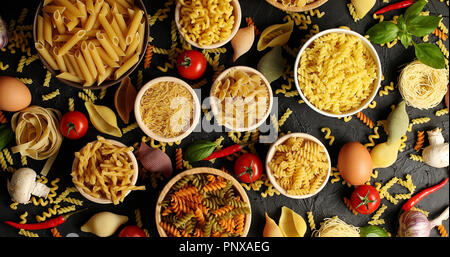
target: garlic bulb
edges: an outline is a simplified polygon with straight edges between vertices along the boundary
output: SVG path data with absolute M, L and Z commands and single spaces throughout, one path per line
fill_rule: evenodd
M 443 168 L 449 166 L 449 144 L 444 142 L 445 140 L 439 128 L 427 132 L 430 145 L 423 150 L 422 155 L 424 162 L 429 165 L 436 168 Z

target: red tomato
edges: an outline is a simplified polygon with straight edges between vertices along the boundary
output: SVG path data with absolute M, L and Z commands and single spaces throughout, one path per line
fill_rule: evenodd
M 190 80 L 194 80 L 199 78 L 206 72 L 207 62 L 205 56 L 201 52 L 194 50 L 189 50 L 182 53 L 178 56 L 177 61 L 177 69 L 181 76 L 185 78 Z
M 375 187 L 368 185 L 361 185 L 356 188 L 352 194 L 350 200 L 352 208 L 359 213 L 364 215 L 373 213 L 377 210 L 380 204 L 380 197 L 378 192 Z
M 61 119 L 59 128 L 62 135 L 70 139 L 78 139 L 84 136 L 86 133 L 88 129 L 88 120 L 86 116 L 82 113 L 77 111 L 73 111 L 67 113 L 63 115 L 62 119 Z
M 234 165 L 234 171 L 236 175 L 242 182 L 246 183 L 250 183 L 255 181 L 259 179 L 261 176 L 263 172 L 263 167 L 262 163 L 260 159 L 257 155 L 249 153 L 248 153 L 240 156 L 239 156 Z
M 130 226 L 125 226 L 120 232 L 118 236 L 121 237 L 145 237 L 147 236 L 143 230 L 137 226 L 133 225 L 128 225 Z

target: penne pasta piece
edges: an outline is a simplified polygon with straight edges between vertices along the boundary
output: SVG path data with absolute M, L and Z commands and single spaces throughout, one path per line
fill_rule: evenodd
M 98 73 L 97 69 L 94 62 L 89 50 L 86 42 L 84 40 L 81 44 L 80 48 L 83 55 L 89 71 L 94 79 L 97 77 Z
M 63 55 L 66 53 L 77 43 L 85 36 L 86 32 L 86 30 L 80 30 L 69 39 L 59 50 L 59 55 Z
M 44 20 L 42 16 L 40 15 L 38 15 L 37 20 L 37 41 L 40 43 L 44 44 L 45 40 L 44 37 Z
M 126 53 L 125 58 L 128 59 L 135 53 L 138 46 L 141 40 L 139 33 L 137 32 L 135 35 L 135 36 L 132 43 L 128 46 Z
M 113 17 L 111 24 L 111 26 L 113 29 L 119 40 L 119 46 L 125 51 L 127 44 L 126 44 L 124 36 L 121 29 L 120 28 L 117 22 L 115 17 Z
M 95 80 L 94 79 L 91 74 L 88 68 L 84 58 L 80 50 L 77 50 L 75 53 L 75 57 L 78 65 L 80 69 L 85 82 L 84 85 L 85 86 L 89 86 L 93 84 Z
M 113 45 L 108 41 L 104 35 L 104 33 L 100 33 L 100 32 L 96 34 L 96 37 L 105 51 L 110 56 L 112 60 L 116 62 L 119 61 L 119 57 L 114 49 Z
M 68 71 L 63 57 L 62 55 L 58 55 L 58 47 L 55 46 L 52 50 L 52 53 L 56 62 L 58 66 L 60 71 L 62 72 L 66 72 Z
M 114 71 L 114 68 L 112 67 L 107 67 L 105 72 L 104 74 L 100 74 L 97 79 L 97 84 L 100 85 L 108 78 L 111 76 Z
M 118 24 L 121 30 L 123 35 L 127 35 L 126 34 L 128 31 L 127 26 L 122 14 L 120 13 L 116 13 L 115 12 L 114 17 Z
M 126 37 L 125 37 L 127 42 L 128 42 L 128 38 L 133 38 L 138 29 L 141 22 L 141 20 L 143 16 L 143 11 L 141 10 L 136 10 L 133 16 L 133 18 L 129 27 Z
M 93 0 L 86 0 L 86 9 L 87 13 L 91 15 L 94 14 L 94 7 Z
M 50 18 L 51 17 L 47 14 L 45 13 L 43 14 L 44 24 L 43 23 L 44 40 L 51 46 L 53 46 L 52 35 L 52 24 Z
M 140 53 L 142 52 L 144 47 L 143 47 L 145 40 L 145 26 L 146 22 L 145 19 L 146 18 L 142 19 L 138 29 L 138 32 L 140 36 L 140 41 L 137 50 L 138 53 Z
M 71 31 L 79 24 L 80 20 L 78 19 L 71 20 L 66 18 L 67 17 L 63 17 L 63 21 L 66 26 L 68 31 Z
M 79 77 L 72 74 L 73 73 L 66 72 L 62 72 L 64 73 L 61 73 L 55 76 L 58 78 L 67 80 L 78 83 L 82 83 L 83 82 Z
M 52 56 L 42 43 L 35 43 L 35 47 L 45 61 L 49 64 L 51 68 L 55 70 L 59 70 L 59 68 L 56 62 Z
M 43 7 L 44 5 L 44 7 L 53 2 L 53 0 L 44 0 Z
M 79 66 L 74 55 L 69 53 L 65 55 L 68 56 L 69 61 L 71 64 L 71 65 L 75 71 L 76 76 L 78 76 L 81 80 L 83 77 L 83 75 Z
M 104 29 L 106 33 L 110 39 L 111 40 L 113 40 L 114 37 L 118 37 L 116 34 L 116 33 L 109 22 L 106 18 L 106 14 L 103 13 L 103 9 L 104 10 L 106 5 L 104 5 L 104 6 L 98 17 L 98 19 L 100 23 Z
M 72 65 L 70 61 L 68 56 L 66 55 L 64 55 L 62 56 L 67 69 L 69 73 L 74 74 L 72 75 L 77 76 L 76 70 L 75 69 Z
M 82 2 L 79 0 L 77 0 L 76 5 L 77 3 L 77 6 L 81 13 L 82 14 L 80 18 L 82 24 L 84 25 L 87 19 L 87 14 L 86 5 Z
M 139 58 L 139 54 L 137 53 L 130 58 L 125 61 L 120 67 L 120 68 L 115 71 L 114 75 L 114 79 L 116 80 L 122 76 L 123 74 L 129 70 L 138 62 Z
M 95 43 L 89 42 L 88 46 L 87 46 L 93 60 L 99 74 L 99 76 L 101 76 L 105 74 L 105 69 L 104 64 L 96 48 L 94 44 Z
M 56 26 L 57 30 L 59 34 L 64 34 L 66 30 L 66 28 L 63 22 L 62 17 L 59 11 L 60 10 L 56 10 L 53 14 L 53 20 Z
M 59 11 L 62 15 L 66 9 L 66 7 L 62 6 L 50 5 L 46 5 L 48 6 L 44 6 L 42 10 L 44 11 L 42 12 L 54 13 L 55 11 Z

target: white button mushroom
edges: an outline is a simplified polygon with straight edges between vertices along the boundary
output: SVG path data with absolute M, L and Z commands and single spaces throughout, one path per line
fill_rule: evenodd
M 37 175 L 35 171 L 29 168 L 21 168 L 14 172 L 11 180 L 7 182 L 7 188 L 12 200 L 22 204 L 30 202 L 29 201 L 32 194 L 38 197 L 44 197 L 46 198 L 50 191 L 50 188 L 43 184 L 36 181 Z

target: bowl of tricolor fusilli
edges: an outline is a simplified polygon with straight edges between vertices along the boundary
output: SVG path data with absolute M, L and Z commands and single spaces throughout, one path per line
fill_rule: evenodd
M 203 49 L 214 49 L 222 46 L 228 43 L 236 34 L 240 27 L 242 17 L 241 8 L 238 0 L 211 0 L 207 1 L 195 0 L 189 1 L 178 1 L 175 10 L 175 24 L 182 37 L 190 44 L 195 47 Z
M 359 34 L 353 31 L 345 29 L 329 29 L 315 35 L 306 42 L 299 52 L 295 62 L 294 75 L 295 83 L 300 95 L 308 106 L 320 114 L 331 117 L 340 118 L 353 115 L 365 109 L 375 97 L 380 86 L 382 74 L 381 62 L 375 49 L 367 39 Z
M 250 202 L 245 190 L 233 176 L 223 171 L 207 167 L 201 167 L 188 170 L 178 174 L 169 181 L 160 193 L 155 211 L 155 219 L 158 232 L 161 237 L 243 237 L 247 236 L 251 222 L 251 209 Z
M 295 199 L 303 199 L 311 197 L 319 193 L 326 185 L 331 172 L 331 159 L 327 150 L 320 140 L 308 134 L 302 133 L 290 133 L 280 138 L 271 145 L 266 157 L 266 172 L 268 177 L 274 188 L 287 197 Z

